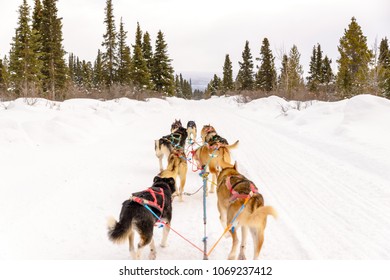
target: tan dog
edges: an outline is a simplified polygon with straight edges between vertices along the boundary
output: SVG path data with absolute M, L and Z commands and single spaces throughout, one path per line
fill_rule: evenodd
M 258 259 L 264 240 L 264 232 L 266 225 L 267 215 L 272 215 L 275 219 L 277 214 L 274 208 L 270 206 L 264 206 L 264 201 L 263 197 L 258 191 L 257 187 L 250 181 L 238 172 L 236 164 L 232 167 L 224 168 L 220 173 L 217 180 L 218 184 L 217 190 L 218 208 L 222 225 L 225 228 L 233 222 L 234 228 L 229 229 L 232 237 L 232 248 L 227 259 L 236 259 L 236 252 L 239 241 L 237 235 L 238 228 L 242 227 L 242 239 L 240 248 L 239 259 L 246 259 L 245 252 L 247 234 L 248 228 L 252 235 L 254 246 L 254 259 Z M 244 203 L 244 208 L 239 212 Z
M 201 138 L 204 144 L 205 142 L 206 144 L 206 136 L 209 135 L 209 137 L 217 134 L 216 129 L 215 131 L 214 127 L 209 124 L 210 125 L 204 125 L 201 131 Z
M 239 141 L 237 141 L 232 145 L 225 145 L 223 144 L 210 146 L 208 143 L 198 148 L 195 152 L 193 159 L 197 164 L 199 169 L 206 165 L 206 172 L 210 172 L 212 176 L 211 183 L 210 181 L 211 187 L 207 186 L 207 194 L 210 190 L 211 194 L 215 191 L 215 187 L 217 183 L 217 178 L 220 168 L 233 167 L 233 163 L 232 165 L 231 162 L 230 150 L 236 148 L 238 145 Z
M 231 161 L 230 150 L 236 148 L 238 145 L 239 141 L 237 141 L 231 145 L 228 144 L 227 140 L 218 135 L 214 127 L 210 125 L 204 125 L 201 131 L 201 137 L 203 141 L 204 145 L 198 148 L 195 152 L 193 159 L 197 164 L 199 169 L 206 165 L 206 171 L 212 173 L 211 188 L 207 187 L 207 194 L 209 191 L 213 193 L 215 189 L 216 181 L 220 168 L 233 167 Z
M 176 183 L 177 181 L 177 176 L 179 176 L 180 180 L 180 187 L 178 190 L 176 187 L 176 193 L 172 196 L 176 196 L 178 195 L 180 199 L 180 201 L 184 201 L 182 195 L 183 193 L 186 180 L 187 168 L 187 162 L 183 149 L 173 149 L 169 155 L 168 160 L 168 167 L 157 175 L 163 178 L 167 178 L 171 177 L 175 179 Z

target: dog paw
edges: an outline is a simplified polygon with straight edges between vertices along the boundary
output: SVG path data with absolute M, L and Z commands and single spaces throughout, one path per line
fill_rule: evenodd
M 156 252 L 155 251 L 151 251 L 149 255 L 149 260 L 155 260 L 156 258 Z
M 238 258 L 240 260 L 246 260 L 246 256 L 244 254 L 240 254 Z
M 162 243 L 161 242 L 160 247 L 165 248 L 168 246 L 167 243 Z

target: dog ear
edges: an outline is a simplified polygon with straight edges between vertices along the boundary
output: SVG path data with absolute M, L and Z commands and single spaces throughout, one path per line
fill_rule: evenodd
M 176 191 L 176 187 L 174 178 L 170 177 L 168 178 L 164 178 L 165 182 L 168 183 L 168 184 L 170 187 L 172 193 L 174 193 Z
M 237 162 L 236 160 L 233 167 L 237 172 L 237 168 L 238 166 Z
M 161 177 L 157 176 L 155 176 L 153 180 L 153 184 L 154 183 L 157 181 L 161 179 Z

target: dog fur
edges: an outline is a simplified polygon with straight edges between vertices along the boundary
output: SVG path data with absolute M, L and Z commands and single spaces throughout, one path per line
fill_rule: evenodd
M 275 219 L 277 217 L 277 213 L 272 206 L 264 206 L 264 201 L 263 197 L 260 193 L 256 192 L 249 199 L 245 207 L 239 215 L 234 223 L 237 224 L 234 229 L 230 229 L 230 233 L 232 237 L 232 247 L 227 259 L 236 259 L 236 253 L 239 241 L 236 233 L 241 226 L 242 238 L 238 259 L 246 259 L 245 255 L 246 241 L 248 229 L 251 233 L 254 245 L 254 259 L 258 259 L 264 240 L 264 232 L 266 225 L 268 215 L 272 215 Z M 236 192 L 240 194 L 249 194 L 251 191 L 250 183 L 257 190 L 253 183 L 247 179 L 237 171 L 237 166 L 235 163 L 234 166 L 222 169 L 217 180 L 218 187 L 217 188 L 218 208 L 222 225 L 225 229 L 230 224 L 244 203 L 245 199 L 241 198 L 238 198 L 232 201 L 231 198 L 231 193 L 227 185 L 227 178 L 230 177 L 231 185 Z
M 149 259 L 156 259 L 156 250 L 153 237 L 153 232 L 154 226 L 157 221 L 156 217 L 142 205 L 130 199 L 123 202 L 120 218 L 118 223 L 112 216 L 108 221 L 108 236 L 111 241 L 118 244 L 123 243 L 129 240 L 129 247 L 130 253 L 133 259 L 140 259 L 143 248 L 149 244 L 150 248 Z M 152 209 L 156 215 L 160 216 L 162 220 L 169 224 L 171 222 L 172 214 L 172 195 L 175 191 L 175 180 L 172 178 L 161 178 L 156 176 L 153 181 L 152 189 L 157 189 L 162 188 L 165 198 L 164 207 L 161 214 L 157 209 L 153 208 Z M 132 195 L 148 200 L 153 200 L 152 195 L 146 191 L 142 191 Z M 170 228 L 165 226 L 163 230 L 163 236 L 161 244 L 162 247 L 166 247 L 167 243 L 167 239 Z M 136 251 L 134 245 L 135 230 L 140 234 L 140 239 Z M 156 194 L 157 203 L 162 206 L 162 196 Z
M 180 179 L 180 186 L 177 190 L 174 196 L 178 195 L 181 202 L 182 200 L 183 202 L 183 197 L 184 187 L 186 182 L 187 168 L 188 170 L 187 161 L 185 155 L 182 149 L 173 149 L 169 156 L 168 157 L 168 164 L 167 168 L 159 173 L 159 176 L 163 178 L 167 178 L 171 177 L 175 179 L 176 183 L 177 181 L 177 177 L 181 178 Z
M 187 129 L 188 139 L 191 145 L 196 140 L 197 134 L 197 130 L 196 123 L 193 121 L 188 121 L 187 125 Z
M 162 162 L 164 155 L 167 159 L 172 150 L 176 148 L 180 148 L 184 149 L 187 137 L 187 130 L 183 127 L 177 125 L 181 125 L 181 120 L 175 120 L 171 127 L 171 134 L 164 136 L 158 140 L 155 140 L 155 154 L 159 161 L 160 172 L 163 171 L 163 166 Z
M 204 125 L 201 131 L 201 137 L 204 143 L 204 145 L 198 148 L 195 152 L 193 159 L 197 164 L 199 169 L 206 165 L 206 171 L 211 173 L 212 177 L 211 182 L 207 184 L 207 193 L 210 191 L 212 194 L 214 192 L 218 174 L 220 169 L 228 167 L 234 167 L 231 163 L 230 149 L 235 149 L 239 143 L 238 139 L 234 144 L 230 145 L 226 139 L 218 135 L 214 127 L 210 125 Z

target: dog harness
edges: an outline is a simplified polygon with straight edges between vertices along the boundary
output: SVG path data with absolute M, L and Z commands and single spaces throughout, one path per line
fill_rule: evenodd
M 130 197 L 131 200 L 140 204 L 144 206 L 145 204 L 152 207 L 156 209 L 162 214 L 160 214 L 162 217 L 164 207 L 165 205 L 165 195 L 163 189 L 164 188 L 159 187 L 157 192 L 156 188 L 149 188 L 146 190 L 145 191 L 150 193 L 153 199 L 153 201 L 148 200 L 138 197 L 134 194 Z M 157 199 L 156 194 L 161 196 L 162 198 L 162 204 L 161 207 L 158 203 Z
M 253 196 L 253 194 L 258 193 L 258 191 L 254 184 L 250 181 L 244 178 L 240 175 L 231 175 L 233 176 L 228 176 L 226 179 L 226 185 L 230 193 L 231 193 L 230 202 L 233 202 L 238 199 L 246 199 Z M 233 189 L 237 186 L 237 185 L 245 181 L 250 183 L 250 188 L 251 190 L 249 194 L 241 193 L 239 193 Z M 231 177 L 234 177 L 244 179 L 238 181 L 234 184 L 232 185 L 230 181 Z

